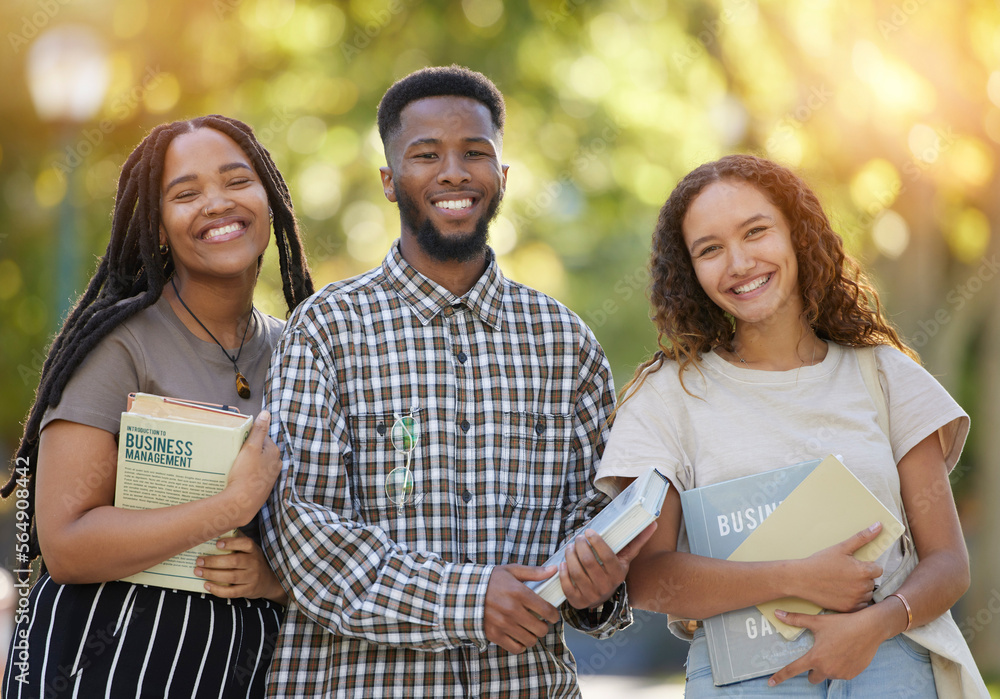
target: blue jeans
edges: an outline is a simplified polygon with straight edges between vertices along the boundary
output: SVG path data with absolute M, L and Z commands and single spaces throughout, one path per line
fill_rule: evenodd
M 714 686 L 710 667 L 708 648 L 703 629 L 698 628 L 688 654 L 686 669 L 685 699 L 729 698 L 738 697 L 747 699 L 781 697 L 839 699 L 937 699 L 928 650 L 901 635 L 881 643 L 869 667 L 852 680 L 828 680 L 814 685 L 809 682 L 807 672 L 790 678 L 776 687 L 768 687 L 767 682 L 771 674 L 721 687 Z

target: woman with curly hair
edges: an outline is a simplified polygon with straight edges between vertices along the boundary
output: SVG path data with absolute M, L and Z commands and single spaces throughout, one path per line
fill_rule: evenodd
M 286 598 L 261 549 L 256 517 L 280 470 L 279 450 L 267 436 L 268 414 L 261 411 L 265 372 L 284 322 L 258 311 L 252 302 L 263 255 L 273 239 L 278 247 L 285 299 L 289 311 L 313 292 L 287 187 L 270 156 L 245 123 L 216 115 L 156 126 L 123 164 L 116 197 L 109 244 L 93 278 L 51 346 L 15 461 L 16 471 L 1 493 L 27 499 L 31 558 L 42 555 L 42 572 L 18 618 L 4 679 L 4 697 L 261 697 Z M 220 494 L 171 507 L 134 511 L 114 507 L 119 421 L 131 391 L 233 406 L 257 419 L 233 466 L 225 489 Z M 206 580 L 203 594 L 120 581 L 237 527 L 244 532 L 219 542 L 222 555 L 198 558 L 194 572 Z
M 640 367 L 626 389 L 598 473 L 598 486 L 612 493 L 651 466 L 660 469 L 672 482 L 655 534 L 632 564 L 627 584 L 634 606 L 696 620 L 788 596 L 804 598 L 841 615 L 778 614 L 784 622 L 811 630 L 815 640 L 810 650 L 774 674 L 720 687 L 714 687 L 703 628 L 695 627 L 687 664 L 686 697 L 847 696 L 880 696 L 935 697 L 945 674 L 964 688 L 964 696 L 988 696 L 966 646 L 948 611 L 970 584 L 968 557 L 947 475 L 959 458 L 969 427 L 968 416 L 918 361 L 883 315 L 876 292 L 844 249 L 812 191 L 789 169 L 752 155 L 734 155 L 697 167 L 678 184 L 661 210 L 651 249 L 651 296 L 660 349 Z M 850 555 L 880 532 L 880 523 L 806 559 L 740 563 L 688 554 L 679 492 L 829 455 L 835 453 L 900 520 L 906 512 L 917 556 L 906 557 L 903 545 L 895 545 L 875 562 L 860 562 Z M 866 352 L 887 401 L 888 429 L 879 428 L 879 410 L 861 372 Z

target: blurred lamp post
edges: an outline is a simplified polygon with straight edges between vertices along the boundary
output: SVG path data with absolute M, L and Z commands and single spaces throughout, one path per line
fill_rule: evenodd
M 60 132 L 61 151 L 71 152 L 80 135 L 79 127 L 93 119 L 103 103 L 110 79 L 109 61 L 103 45 L 90 29 L 82 26 L 64 25 L 52 29 L 40 35 L 32 44 L 27 55 L 27 81 L 36 112 L 41 120 L 55 124 Z M 76 280 L 78 276 L 79 248 L 75 209 L 75 167 L 66 173 L 65 193 L 60 205 L 55 277 L 55 322 L 58 329 L 76 294 Z

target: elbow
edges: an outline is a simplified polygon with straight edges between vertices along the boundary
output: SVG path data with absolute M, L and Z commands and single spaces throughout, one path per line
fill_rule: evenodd
M 967 592 L 971 585 L 971 574 L 969 557 L 966 549 L 963 546 L 960 550 L 951 552 L 954 560 L 952 567 L 953 573 L 952 578 L 952 584 L 954 591 L 954 603 Z
M 969 590 L 971 584 L 971 573 L 967 558 L 963 565 L 957 567 L 956 574 L 954 578 L 955 594 L 955 603 Z
M 945 599 L 946 608 L 951 609 L 959 602 L 969 589 L 971 585 L 970 577 L 967 572 L 958 571 L 949 581 L 948 585 L 944 588 L 943 593 L 948 595 Z
M 55 583 L 63 585 L 68 584 L 81 584 L 89 581 L 81 579 L 77 567 L 67 562 L 63 556 L 48 554 L 43 548 L 43 559 L 46 572 Z
M 54 582 L 63 585 L 79 585 L 108 582 L 119 578 L 109 578 L 100 568 L 96 570 L 90 569 L 79 563 L 46 558 L 43 552 L 43 558 L 46 572 Z
M 62 584 L 83 584 L 101 581 L 86 578 L 86 571 L 81 563 L 66 546 L 53 545 L 40 536 L 39 544 L 46 572 L 55 583 Z
M 947 562 L 942 571 L 940 579 L 942 583 L 941 588 L 942 594 L 947 594 L 946 601 L 949 607 L 953 607 L 969 589 L 971 585 L 971 574 L 968 556 L 958 552 L 952 552 L 949 556 L 951 560 Z
M 81 584 L 80 581 L 76 580 L 73 576 L 68 574 L 68 571 L 65 571 L 51 567 L 46 562 L 46 569 L 52 581 L 60 585 Z

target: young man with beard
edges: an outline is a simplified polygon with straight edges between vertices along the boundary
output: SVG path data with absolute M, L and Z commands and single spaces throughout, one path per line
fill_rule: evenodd
M 400 207 L 401 236 L 377 270 L 324 288 L 295 311 L 274 354 L 267 403 L 285 468 L 267 506 L 265 548 L 291 600 L 268 679 L 273 696 L 578 697 L 574 659 L 563 641 L 563 620 L 595 636 L 605 638 L 632 621 L 623 582 L 630 561 L 653 528 L 616 556 L 585 524 L 608 500 L 592 486 L 614 400 L 611 372 L 600 346 L 582 320 L 553 299 L 502 277 L 486 233 L 503 197 L 508 167 L 500 162 L 505 109 L 500 92 L 484 75 L 455 66 L 420 70 L 392 85 L 379 104 L 378 121 L 388 163 L 380 170 L 385 196 Z M 559 572 L 568 601 L 557 610 L 524 585 Z M 565 541 L 575 541 L 561 569 L 540 566 Z

